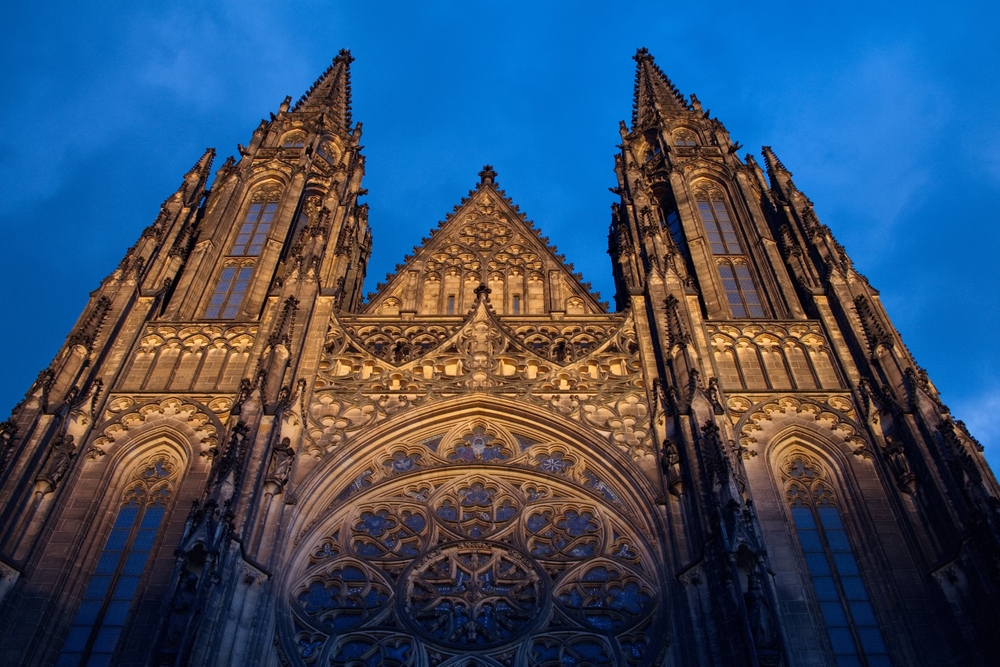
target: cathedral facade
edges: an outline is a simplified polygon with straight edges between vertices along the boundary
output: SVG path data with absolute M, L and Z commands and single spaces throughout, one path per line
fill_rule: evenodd
M 258 665 L 265 667 L 839 666 L 990 665 L 1000 661 L 1000 491 L 975 439 L 951 415 L 894 328 L 878 298 L 769 147 L 760 166 L 696 100 L 680 94 L 643 48 L 638 51 L 632 125 L 622 124 L 608 244 L 616 287 L 614 310 L 603 304 L 503 191 L 487 165 L 474 188 L 367 299 L 361 294 L 372 243 L 362 185 L 361 125 L 350 118 L 350 54 L 344 50 L 297 104 L 288 98 L 212 176 L 213 150 L 201 157 L 113 273 L 100 284 L 64 345 L 0 428 L 0 663 L 12 665 Z

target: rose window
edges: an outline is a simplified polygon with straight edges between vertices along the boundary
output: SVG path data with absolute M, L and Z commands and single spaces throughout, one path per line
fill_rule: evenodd
M 433 667 L 478 656 L 476 664 L 521 667 L 561 667 L 565 665 L 651 665 L 661 654 L 666 634 L 661 585 L 648 544 L 621 509 L 607 502 L 605 495 L 541 476 L 535 470 L 491 469 L 487 475 L 479 469 L 451 470 L 441 477 L 428 470 L 399 471 L 335 507 L 298 548 L 288 585 L 284 651 L 294 664 L 339 667 L 370 665 Z
M 415 563 L 405 580 L 404 618 L 421 634 L 433 643 L 468 648 L 482 648 L 501 645 L 526 633 L 540 614 L 545 600 L 542 584 L 543 575 L 531 559 L 506 546 L 474 542 L 458 542 L 436 549 Z

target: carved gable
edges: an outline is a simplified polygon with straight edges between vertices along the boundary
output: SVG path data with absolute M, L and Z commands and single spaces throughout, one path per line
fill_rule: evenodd
M 465 315 L 476 305 L 476 288 L 483 284 L 490 289 L 490 303 L 498 315 L 545 315 L 551 313 L 578 315 L 603 313 L 606 309 L 572 269 L 539 232 L 496 186 L 495 173 L 488 165 L 480 174 L 481 182 L 414 253 L 380 288 L 365 309 L 365 314 Z

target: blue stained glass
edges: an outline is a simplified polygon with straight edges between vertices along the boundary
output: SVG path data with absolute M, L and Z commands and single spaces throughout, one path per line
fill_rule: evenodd
M 828 627 L 847 627 L 849 624 L 842 605 L 838 600 L 834 602 L 822 602 L 820 606 L 822 610 L 824 621 Z
M 826 530 L 826 536 L 832 550 L 836 552 L 851 552 L 850 542 L 849 544 L 846 534 L 843 530 L 835 529 L 835 530 Z
M 866 657 L 868 661 L 869 667 L 892 667 L 892 664 L 887 655 L 867 655 Z
M 814 577 L 813 582 L 817 597 L 821 601 L 836 601 L 840 598 L 832 577 Z
M 830 575 L 831 573 L 825 553 L 806 553 L 806 559 L 810 574 L 817 576 L 821 576 Z
M 854 601 L 850 602 L 850 606 L 851 614 L 857 626 L 877 626 L 876 621 L 870 603 L 866 600 L 864 601 Z
M 861 580 L 859 576 L 842 577 L 841 582 L 844 588 L 847 600 L 867 600 L 868 596 Z
M 74 625 L 71 629 L 64 644 L 63 650 L 70 652 L 83 652 L 90 633 L 90 626 Z
M 426 520 L 421 514 L 412 514 L 404 518 L 404 524 L 409 528 L 415 532 L 421 531 L 426 526 Z
M 139 528 L 146 529 L 157 529 L 163 517 L 166 508 L 158 507 L 149 507 L 146 511 Z
M 131 600 L 134 596 L 139 580 L 139 576 L 123 576 L 118 581 L 114 593 L 114 599 L 119 600 Z
M 83 598 L 87 600 L 102 599 L 107 595 L 111 580 L 111 576 L 93 576 Z
M 96 574 L 113 574 L 119 561 L 121 555 L 121 551 L 111 551 L 107 550 L 101 555 L 95 571 Z
M 82 656 L 80 653 L 65 653 L 65 652 L 60 655 L 55 667 L 77 667 Z
M 791 510 L 794 522 L 797 528 L 802 529 L 813 529 L 817 527 L 811 509 L 806 507 L 798 507 Z
M 842 529 L 843 527 L 840 516 L 839 511 L 836 507 L 823 507 L 817 508 L 817 512 L 824 527 L 829 530 L 836 529 Z
M 866 654 L 884 654 L 887 652 L 883 641 L 877 628 L 866 627 L 858 628 L 858 634 L 860 638 L 863 649 Z
M 125 506 L 120 509 L 114 525 L 114 529 L 131 528 L 139 512 L 139 508 L 134 506 Z
M 108 652 L 109 653 L 92 653 L 87 662 L 87 667 L 103 667 L 110 666 L 112 653 Z
M 107 611 L 103 620 L 103 625 L 108 626 L 123 626 L 131 605 L 131 601 L 113 601 L 109 606 Z
M 98 632 L 93 648 L 94 653 L 109 653 L 113 651 L 121 632 L 122 628 L 118 626 L 102 627 Z
M 135 552 L 130 554 L 126 560 L 123 570 L 123 573 L 127 575 L 141 575 L 145 567 L 146 561 L 148 557 L 148 552 Z
M 545 516 L 540 514 L 535 514 L 528 517 L 526 524 L 529 531 L 536 532 L 546 526 L 548 522 Z
M 105 550 L 112 551 L 119 551 L 123 550 L 130 534 L 130 529 L 126 528 L 116 528 L 112 530 L 105 547 Z
M 149 529 L 140 529 L 137 533 L 132 546 L 132 551 L 149 551 L 151 548 L 156 536 L 156 531 Z
M 819 534 L 817 530 L 799 530 L 799 536 L 802 547 L 805 552 L 823 552 L 824 550 L 821 542 L 819 538 Z
M 86 600 L 80 605 L 74 618 L 74 625 L 90 625 L 96 622 L 102 603 L 98 600 Z
M 828 627 L 828 633 L 836 655 L 852 655 L 856 654 L 856 648 L 853 637 L 850 631 L 846 628 Z
M 848 552 L 846 553 L 836 553 L 833 555 L 837 571 L 842 575 L 857 575 L 859 573 L 853 553 Z

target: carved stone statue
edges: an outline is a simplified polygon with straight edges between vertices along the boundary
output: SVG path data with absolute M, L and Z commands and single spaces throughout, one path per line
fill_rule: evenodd
M 41 489 L 44 494 L 52 491 L 68 470 L 76 450 L 76 446 L 72 435 L 61 435 L 54 442 L 48 459 L 38 480 L 46 483 L 46 488 Z
M 294 458 L 295 452 L 291 446 L 289 437 L 284 437 L 280 443 L 273 448 L 270 465 L 269 478 L 273 479 L 283 486 L 287 481 Z

